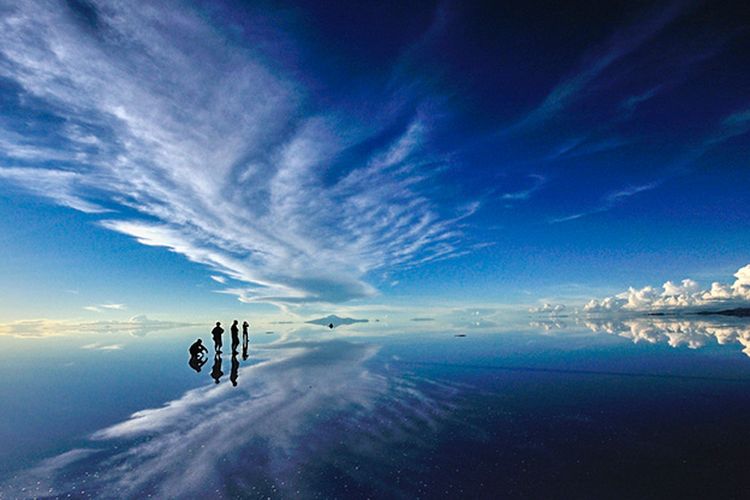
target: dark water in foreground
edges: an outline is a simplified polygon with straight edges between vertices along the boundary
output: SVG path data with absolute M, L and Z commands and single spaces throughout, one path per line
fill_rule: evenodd
M 633 498 L 677 496 L 724 498 L 746 498 L 747 421 L 750 414 L 750 361 L 737 341 L 720 343 L 722 338 L 704 322 L 703 327 L 650 323 L 647 335 L 633 334 L 634 328 L 584 325 L 572 328 L 541 324 L 500 333 L 466 330 L 467 337 L 455 337 L 455 330 L 441 333 L 438 324 L 407 327 L 352 325 L 334 330 L 298 325 L 272 334 L 252 333 L 248 359 L 235 361 L 237 387 L 231 385 L 232 356 L 223 354 L 219 385 L 211 377 L 213 358 L 197 374 L 188 365 L 187 347 L 204 329 L 153 332 L 139 338 L 119 333 L 93 345 L 91 337 L 0 338 L 3 351 L 0 421 L 0 498 L 51 496 L 158 497 L 299 497 L 303 498 L 418 497 L 512 497 Z

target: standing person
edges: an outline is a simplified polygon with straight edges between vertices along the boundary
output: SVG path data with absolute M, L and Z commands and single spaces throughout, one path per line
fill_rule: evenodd
M 238 353 L 237 348 L 240 342 L 239 339 L 239 333 L 238 320 L 234 320 L 230 329 L 231 330 L 232 348 L 232 354 L 235 355 Z
M 222 326 L 220 322 L 216 322 L 216 326 L 211 332 L 213 337 L 215 349 L 216 353 L 222 353 L 221 349 L 223 345 L 222 338 L 222 334 L 224 333 L 224 329 L 220 327 Z
M 250 325 L 247 321 L 243 321 L 242 330 L 242 339 L 243 345 L 247 344 L 249 340 L 248 337 L 248 329 Z

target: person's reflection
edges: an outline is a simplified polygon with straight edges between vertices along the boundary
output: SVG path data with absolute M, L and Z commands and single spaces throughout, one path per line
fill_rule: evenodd
M 245 338 L 243 338 L 242 351 L 242 357 L 243 361 L 248 359 L 248 348 L 249 342 L 248 344 L 248 340 L 245 336 Z
M 231 359 L 231 365 L 230 380 L 233 386 L 237 386 L 239 363 L 236 353 L 233 353 Z
M 216 385 L 220 383 L 220 379 L 224 374 L 222 370 L 222 359 L 221 354 L 217 353 L 214 358 L 214 363 L 212 369 L 211 376 L 215 381 Z
M 207 358 L 203 356 L 191 356 L 189 362 L 189 366 L 197 372 L 200 372 L 203 365 L 207 362 Z
M 197 339 L 195 343 L 190 346 L 189 351 L 190 355 L 189 366 L 197 372 L 200 372 L 203 365 L 207 362 L 207 358 L 203 353 L 207 353 L 207 349 L 202 344 L 202 339 Z

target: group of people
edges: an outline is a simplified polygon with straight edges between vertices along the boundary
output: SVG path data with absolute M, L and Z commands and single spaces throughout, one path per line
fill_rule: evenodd
M 222 337 L 224 330 L 221 326 L 221 322 L 216 322 L 216 327 L 211 331 L 214 343 L 215 352 L 220 354 L 222 351 L 223 342 Z M 236 355 L 236 350 L 240 343 L 239 336 L 239 331 L 238 320 L 234 320 L 230 328 L 232 343 L 232 353 Z M 250 325 L 247 321 L 244 321 L 242 327 L 242 338 L 243 344 L 248 342 L 248 329 Z
M 211 333 L 214 343 L 215 356 L 211 375 L 214 380 L 218 384 L 223 373 L 222 368 L 222 360 L 221 356 L 222 352 L 224 330 L 221 326 L 221 322 L 217 322 Z M 199 373 L 202 367 L 208 360 L 207 356 L 208 350 L 203 344 L 202 339 L 198 338 L 190 347 L 189 350 L 190 355 L 189 366 Z M 239 328 L 239 324 L 238 320 L 234 320 L 230 328 L 232 345 L 232 371 L 230 377 L 232 384 L 236 386 L 237 382 L 239 363 L 237 356 L 239 353 L 237 349 L 240 345 Z M 242 357 L 245 361 L 248 356 L 248 351 L 249 335 L 248 331 L 250 324 L 245 320 L 242 325 Z

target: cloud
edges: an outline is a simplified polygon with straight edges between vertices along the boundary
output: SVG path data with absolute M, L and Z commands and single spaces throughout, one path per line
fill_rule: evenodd
M 500 198 L 506 201 L 518 201 L 527 200 L 535 193 L 543 187 L 546 182 L 546 178 L 544 176 L 536 174 L 532 174 L 528 176 L 533 182 L 532 186 L 524 190 L 502 194 Z
M 630 339 L 635 343 L 643 342 L 651 344 L 665 343 L 675 348 L 682 347 L 687 347 L 691 349 L 698 349 L 715 342 L 724 345 L 736 343 L 741 345 L 743 353 L 750 357 L 750 325 L 739 323 L 667 318 L 631 318 L 624 320 L 612 320 L 590 319 L 585 320 L 581 323 L 593 332 L 601 332 L 616 335 Z
M 125 332 L 135 336 L 143 336 L 153 331 L 177 328 L 185 326 L 189 326 L 193 324 L 168 321 L 152 320 L 142 314 L 131 318 L 127 321 L 100 321 L 86 322 L 42 319 L 22 320 L 6 323 L 0 323 L 0 336 L 10 336 L 18 338 L 26 338 L 30 339 L 63 336 L 70 336 L 78 334 L 91 334 Z
M 218 276 L 243 282 L 246 286 L 225 289 L 245 302 L 265 301 L 274 303 L 335 302 L 374 295 L 377 291 L 365 279 L 376 270 L 417 265 L 464 254 L 459 221 L 475 212 L 440 208 L 427 196 L 430 167 L 443 160 L 427 153 L 423 143 L 429 140 L 434 108 L 416 96 L 408 99 L 410 83 L 394 90 L 393 98 L 373 99 L 373 112 L 359 122 L 334 100 L 319 108 L 292 70 L 286 73 L 284 60 L 274 62 L 260 51 L 282 35 L 267 33 L 271 40 L 260 39 L 264 30 L 246 34 L 246 46 L 208 21 L 212 17 L 190 9 L 144 3 L 141 7 L 106 1 L 87 9 L 86 24 L 62 3 L 19 3 L 6 7 L 0 23 L 0 76 L 18 86 L 20 108 L 37 106 L 58 119 L 33 124 L 41 133 L 19 137 L 0 121 L 0 135 L 8 146 L 0 157 L 0 181 L 9 182 L 68 207 L 94 214 L 108 214 L 101 226 L 137 239 L 143 244 L 167 248 L 211 269 Z M 412 118 L 390 142 L 380 140 L 384 131 L 397 129 L 406 101 Z
M 566 310 L 566 306 L 563 304 L 555 304 L 545 303 L 542 305 L 537 307 L 533 307 L 529 308 L 529 313 L 535 313 L 558 314 L 563 312 Z
M 93 312 L 103 312 L 103 309 L 112 310 L 126 310 L 127 306 L 124 304 L 111 303 L 102 304 L 85 306 L 84 305 L 83 309 Z
M 647 286 L 639 289 L 631 288 L 617 295 L 600 299 L 592 299 L 584 307 L 584 311 L 589 313 L 631 311 L 635 312 L 669 310 L 704 309 L 710 307 L 727 307 L 733 305 L 748 305 L 750 301 L 750 265 L 745 265 L 734 274 L 735 280 L 732 284 L 724 284 L 714 281 L 708 289 L 702 289 L 696 281 L 689 279 L 684 279 L 680 284 L 668 281 L 660 287 Z
M 663 182 L 659 181 L 633 186 L 629 186 L 609 193 L 602 198 L 600 205 L 588 210 L 563 217 L 550 219 L 548 223 L 557 223 L 571 221 L 590 215 L 603 212 L 610 210 L 632 196 L 655 189 Z
M 220 283 L 221 284 L 225 284 L 227 283 L 227 279 L 225 277 L 216 275 L 211 275 L 210 278 L 216 282 Z
M 385 451 L 392 443 L 408 441 L 410 446 L 431 446 L 431 442 L 422 442 L 417 429 L 435 428 L 452 408 L 457 387 L 427 380 L 414 380 L 392 374 L 388 377 L 371 370 L 369 362 L 377 352 L 376 346 L 338 341 L 320 342 L 293 342 L 265 347 L 262 354 L 264 361 L 240 369 L 237 388 L 226 382 L 193 389 L 160 407 L 141 410 L 122 421 L 92 433 L 89 447 L 75 449 L 42 462 L 39 466 L 19 473 L 0 488 L 0 493 L 24 490 L 31 496 L 64 496 L 67 492 L 79 491 L 84 479 L 87 494 L 105 497 L 139 497 L 147 493 L 158 496 L 195 497 L 212 490 L 221 496 L 232 491 L 250 491 L 250 485 L 274 484 L 276 494 L 284 497 L 315 489 L 318 467 L 332 467 L 341 457 L 342 450 L 372 464 L 367 470 L 378 470 L 390 459 Z M 378 491 L 391 492 L 392 480 L 370 476 L 365 481 L 376 484 Z M 344 444 L 337 437 L 343 434 L 354 437 Z
M 539 125 L 560 113 L 571 104 L 610 66 L 638 49 L 658 34 L 683 12 L 684 8 L 674 1 L 666 7 L 657 12 L 652 13 L 649 17 L 633 24 L 617 32 L 604 43 L 589 54 L 586 61 L 576 73 L 563 80 L 553 88 L 539 105 L 524 116 L 511 130 L 516 130 Z
M 10 181 L 19 185 L 33 194 L 51 199 L 59 204 L 87 213 L 95 214 L 100 213 L 106 213 L 108 210 L 92 202 L 86 200 L 76 192 L 86 182 L 82 175 L 74 172 L 41 168 L 4 167 L 0 168 L 0 180 Z M 49 161 L 49 156 L 45 157 Z
M 119 350 L 123 348 L 123 344 L 104 344 L 97 342 L 95 343 L 88 344 L 81 346 L 82 349 L 91 350 L 100 350 L 104 351 Z

